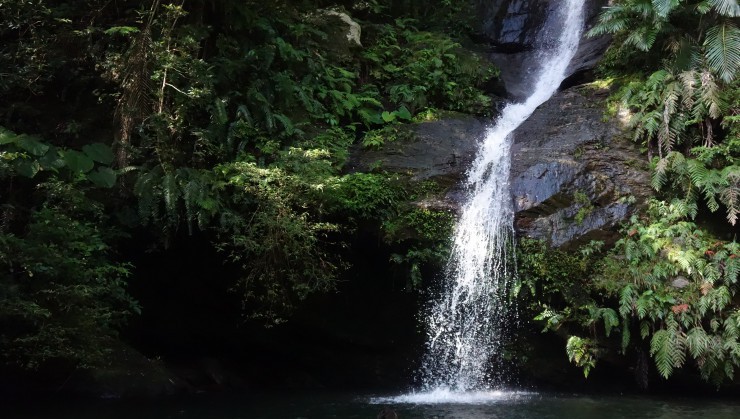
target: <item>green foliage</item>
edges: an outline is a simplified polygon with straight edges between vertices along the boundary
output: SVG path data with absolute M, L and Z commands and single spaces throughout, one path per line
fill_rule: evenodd
M 602 243 L 598 242 L 593 242 L 586 247 L 587 251 L 581 254 L 570 253 L 548 247 L 543 241 L 523 238 L 517 243 L 517 280 L 512 289 L 513 297 L 528 298 L 529 309 L 537 313 L 541 308 L 557 305 L 564 300 L 570 306 L 582 306 L 587 302 L 585 294 L 579 291 L 583 282 L 590 274 L 594 260 Z
M 366 132 L 362 140 L 362 145 L 367 148 L 381 148 L 384 144 L 398 141 L 406 139 L 412 139 L 414 134 L 407 126 L 397 125 L 390 125 L 383 128 Z
M 689 209 L 680 200 L 669 204 L 655 201 L 651 205 L 648 221 L 633 219 L 632 224 L 625 229 L 626 237 L 620 240 L 605 263 L 605 267 L 597 282 L 599 288 L 612 293 L 620 287 L 620 314 L 626 323 L 640 322 L 642 340 L 650 337 L 650 351 L 662 376 L 668 378 L 676 368 L 681 368 L 689 356 L 694 359 L 703 377 L 716 383 L 732 378 L 740 359 L 727 352 L 737 345 L 738 335 L 723 330 L 723 324 L 734 321 L 736 309 L 732 304 L 732 297 L 737 289 L 737 243 L 719 241 L 687 220 Z M 718 340 L 723 350 L 718 346 L 708 350 L 705 343 L 709 340 Z
M 70 179 L 78 179 L 81 175 L 97 187 L 111 188 L 116 184 L 118 173 L 107 166 L 113 160 L 111 148 L 101 143 L 92 143 L 83 147 L 83 152 L 70 149 L 58 148 L 37 137 L 22 134 L 18 135 L 0 126 L 0 160 L 1 164 L 0 175 L 8 176 L 17 174 L 29 178 L 33 178 L 42 171 L 48 174 L 62 175 Z M 98 162 L 96 171 L 92 171 L 96 164 Z
M 106 245 L 84 262 L 95 266 L 122 268 L 100 280 L 95 296 L 116 292 L 120 299 L 104 297 L 79 333 L 109 340 L 117 323 L 94 318 L 123 310 L 117 304 L 128 301 L 122 287 L 128 265 L 115 263 L 106 232 L 125 228 L 157 239 L 140 247 L 167 246 L 185 230 L 220 250 L 236 273 L 231 288 L 243 295 L 245 315 L 273 324 L 286 319 L 297 305 L 311 294 L 331 290 L 345 266 L 340 252 L 357 227 L 375 228 L 417 283 L 422 266 L 442 260 L 442 235 L 449 227 L 450 214 L 418 210 L 407 202 L 418 191 L 387 174 L 341 174 L 354 142 L 376 147 L 410 132 L 404 125 L 436 111 L 455 110 L 487 115 L 491 104 L 481 88 L 496 72 L 483 58 L 462 48 L 453 38 L 465 35 L 468 5 L 444 0 L 429 2 L 365 2 L 346 6 L 363 27 L 362 48 L 337 45 L 332 21 L 320 10 L 330 10 L 337 2 L 242 1 L 204 2 L 65 1 L 13 0 L 0 5 L 0 95 L 0 167 L 3 246 L 31 254 L 43 247 L 34 229 L 55 225 L 50 201 L 37 193 L 44 185 L 59 184 L 89 201 L 57 218 L 59 222 L 78 223 L 93 243 Z M 84 347 L 105 349 L 87 336 L 72 350 L 57 355 L 76 364 L 92 364 L 93 354 L 84 355 Z M 46 337 L 64 348 L 72 326 L 64 319 Z M 21 340 L 21 332 L 41 336 L 41 330 L 20 328 L 13 341 L 18 353 L 36 341 Z M 85 206 L 128 216 L 110 220 L 89 214 Z M 20 301 L 36 301 L 35 289 L 12 288 Z M 88 292 L 87 265 L 80 261 L 79 292 Z M 62 304 L 62 293 L 47 293 L 49 304 Z M 72 283 L 72 273 L 64 272 L 65 281 Z M 412 232 L 419 237 L 403 237 L 401 232 Z M 69 260 L 85 259 L 71 252 Z
M 187 225 L 191 234 L 195 225 L 203 229 L 208 227 L 211 220 L 218 212 L 222 204 L 214 191 L 216 186 L 211 173 L 205 171 L 185 168 L 181 168 L 166 174 L 160 165 L 144 173 L 137 178 L 133 191 L 138 198 L 138 213 L 141 224 L 153 224 L 163 229 L 165 242 L 174 234 L 184 221 Z
M 578 224 L 582 224 L 586 217 L 593 211 L 594 207 L 589 198 L 584 192 L 578 191 L 574 195 L 574 199 L 577 204 L 579 204 L 579 208 L 578 211 L 574 217 L 574 221 Z
M 736 154 L 729 151 L 732 146 L 733 149 L 738 139 L 732 138 L 727 143 L 715 148 L 698 147 L 693 150 L 699 158 L 687 158 L 679 152 L 671 152 L 664 158 L 658 161 L 653 176 L 652 185 L 658 190 L 672 189 L 686 194 L 686 201 L 688 205 L 696 206 L 698 201 L 701 197 L 711 212 L 717 212 L 722 204 L 725 208 L 727 221 L 735 226 L 740 209 L 740 165 L 735 162 Z M 717 161 L 720 159 L 733 162 L 725 166 Z M 697 212 L 691 212 L 690 216 L 695 217 Z
M 571 336 L 568 340 L 566 346 L 566 352 L 570 361 L 583 369 L 584 376 L 587 377 L 592 369 L 596 366 L 596 360 L 595 349 L 591 340 L 582 338 L 575 336 Z
M 91 367 L 104 365 L 116 331 L 130 314 L 138 311 L 138 306 L 125 291 L 125 280 L 130 270 L 129 264 L 113 262 L 111 245 L 113 230 L 101 231 L 100 226 L 107 222 L 102 207 L 89 199 L 74 184 L 52 181 L 39 185 L 45 197 L 44 205 L 32 212 L 27 227 L 23 233 L 0 231 L 0 298 L 4 302 L 0 307 L 0 324 L 3 332 L 0 336 L 1 352 L 6 361 L 17 363 L 27 368 L 36 368 L 51 360 L 62 361 L 74 367 Z
M 224 187 L 232 202 L 229 208 L 222 211 L 220 223 L 216 230 L 219 238 L 218 248 L 227 254 L 230 261 L 243 267 L 244 275 L 237 283 L 237 289 L 242 292 L 247 314 L 274 324 L 284 320 L 284 316 L 311 293 L 333 289 L 336 276 L 343 264 L 331 249 L 332 234 L 338 231 L 338 225 L 321 220 L 320 204 L 321 187 L 298 175 L 290 174 L 279 168 L 260 168 L 253 163 L 238 162 L 220 166 L 216 169 L 225 182 Z
M 342 177 L 338 179 L 333 197 L 336 201 L 337 208 L 335 210 L 363 220 L 382 220 L 395 216 L 404 197 L 404 192 L 396 177 L 384 174 L 364 173 L 354 173 Z
M 601 68 L 609 75 L 623 78 L 623 86 L 617 94 L 624 111 L 631 113 L 629 125 L 633 130 L 635 139 L 647 148 L 650 161 L 657 154 L 658 159 L 653 184 L 660 191 L 669 181 L 674 193 L 684 194 L 692 204 L 702 198 L 713 212 L 718 210 L 721 204 L 725 206 L 729 223 L 735 224 L 738 212 L 735 155 L 737 137 L 736 128 L 720 129 L 732 125 L 737 113 L 738 82 L 736 77 L 740 63 L 740 33 L 733 20 L 740 12 L 737 2 L 724 0 L 696 2 L 673 1 L 623 0 L 604 10 L 598 24 L 591 30 L 590 35 L 615 34 L 617 42 L 610 48 L 609 58 Z M 645 52 L 663 50 L 665 54 L 650 54 L 662 60 L 651 59 Z M 715 152 L 707 151 L 716 147 L 721 149 Z M 707 158 L 711 153 L 718 158 Z
M 387 220 L 383 224 L 385 239 L 388 243 L 395 244 L 398 250 L 391 255 L 391 261 L 403 268 L 408 274 L 407 289 L 418 289 L 423 283 L 422 269 L 425 265 L 439 268 L 449 257 L 449 243 L 454 224 L 454 217 L 450 212 L 417 207 L 404 208 L 397 217 Z
M 574 327 L 592 334 L 586 343 L 574 338 L 568 345 L 567 352 L 570 359 L 585 370 L 593 367 L 601 349 L 609 347 L 609 337 L 617 330 L 621 335 L 621 352 L 626 352 L 629 347 L 648 345 L 658 371 L 665 378 L 669 378 L 675 370 L 683 367 L 692 359 L 705 380 L 718 384 L 733 377 L 740 360 L 735 352 L 740 336 L 735 328 L 739 310 L 733 299 L 737 291 L 740 266 L 737 256 L 738 243 L 718 240 L 689 220 L 689 214 L 696 210 L 679 199 L 670 203 L 653 201 L 645 218 L 634 217 L 623 229 L 623 236 L 607 254 L 601 256 L 588 246 L 580 253 L 590 270 L 584 273 L 591 279 L 587 282 L 575 282 L 566 275 L 552 279 L 544 254 L 523 255 L 521 276 L 544 309 L 535 319 L 547 322 L 545 330 L 557 330 L 565 326 L 572 333 Z M 578 293 L 580 299 L 569 297 L 570 293 Z
M 385 25 L 377 27 L 372 39 L 373 44 L 363 52 L 363 65 L 371 82 L 386 87 L 383 91 L 395 106 L 408 108 L 413 114 L 427 107 L 433 107 L 465 112 L 488 115 L 491 111 L 491 100 L 480 91 L 479 87 L 488 80 L 497 75 L 496 71 L 481 58 L 471 54 L 464 54 L 461 46 L 450 39 L 436 34 L 415 29 L 415 21 L 408 19 L 397 19 L 394 25 Z
M 740 33 L 733 23 L 732 18 L 740 15 L 740 7 L 732 0 L 693 2 L 670 0 L 619 0 L 602 12 L 597 25 L 589 31 L 589 35 L 617 34 L 623 48 L 634 48 L 643 52 L 654 50 L 668 50 L 672 67 L 681 70 L 706 64 L 709 70 L 725 82 L 729 83 L 735 78 L 740 62 Z

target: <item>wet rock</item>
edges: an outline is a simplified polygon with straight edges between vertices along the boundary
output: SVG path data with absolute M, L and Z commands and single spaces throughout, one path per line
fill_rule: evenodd
M 399 418 L 397 414 L 394 410 L 389 407 L 385 406 L 379 413 L 378 412 L 377 419 L 397 419 Z
M 514 132 L 510 184 L 516 213 L 515 225 L 520 235 L 544 240 L 554 247 L 568 247 L 594 240 L 612 241 L 617 237 L 616 230 L 650 195 L 649 170 L 646 160 L 627 137 L 618 119 L 603 117 L 607 92 L 579 86 L 560 92 L 534 112 L 532 116 Z M 485 134 L 485 125 L 476 119 L 459 116 L 438 121 L 421 123 L 409 128 L 415 133 L 402 141 L 390 143 L 377 150 L 356 150 L 349 165 L 352 171 L 382 170 L 407 176 L 413 180 L 433 179 L 447 188 L 445 193 L 418 203 L 422 207 L 443 210 L 457 210 L 466 197 L 462 185 L 466 171 L 472 162 L 479 142 Z
M 553 0 L 500 0 L 486 1 L 480 0 L 476 2 L 482 24 L 480 29 L 488 39 L 499 51 L 513 53 L 531 50 L 536 40 L 538 31 L 546 21 L 546 17 L 556 9 L 557 3 Z
M 550 245 L 558 247 L 580 244 L 592 240 L 613 240 L 619 223 L 628 218 L 651 193 L 649 186 L 649 170 L 646 160 L 625 136 L 620 123 L 613 118 L 605 119 L 603 115 L 605 93 L 585 88 L 573 88 L 557 94 L 539 109 L 515 131 L 512 153 L 511 185 L 516 215 L 515 224 L 520 234 L 547 241 Z
M 405 128 L 413 131 L 412 135 L 398 135 L 403 139 L 384 144 L 381 149 L 356 149 L 347 166 L 350 171 L 368 172 L 375 170 L 402 173 L 408 175 L 414 180 L 436 179 L 443 183 L 452 184 L 458 182 L 462 173 L 469 167 L 474 157 L 477 146 L 485 130 L 484 125 L 477 119 L 460 114 L 456 117 L 435 121 L 419 123 Z
M 501 77 L 511 98 L 521 99 L 529 93 L 529 87 L 536 72 L 536 50 L 547 50 L 548 46 L 537 39 L 542 32 L 558 33 L 556 14 L 559 1 L 551 0 L 497 0 L 489 1 L 477 0 L 477 8 L 481 25 L 481 37 L 492 46 L 490 58 L 502 71 Z M 585 32 L 594 26 L 603 7 L 607 5 L 608 0 L 586 0 L 584 22 L 584 35 L 580 41 L 579 48 L 566 73 L 568 77 L 562 87 L 569 87 L 589 79 L 584 77 L 598 62 L 608 45 L 610 38 L 606 36 L 592 38 L 585 36 Z

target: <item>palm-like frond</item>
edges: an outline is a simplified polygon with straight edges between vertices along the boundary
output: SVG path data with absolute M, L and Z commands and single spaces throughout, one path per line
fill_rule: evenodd
M 709 65 L 719 76 L 723 81 L 729 83 L 734 79 L 740 66 L 740 31 L 735 25 L 730 22 L 725 21 L 708 29 L 704 43 L 706 60 Z
M 733 17 L 740 16 L 740 6 L 737 0 L 708 0 L 708 3 L 720 14 L 724 16 Z
M 681 1 L 679 0 L 652 0 L 652 5 L 654 9 L 658 16 L 662 17 L 666 17 L 675 9 L 680 5 Z

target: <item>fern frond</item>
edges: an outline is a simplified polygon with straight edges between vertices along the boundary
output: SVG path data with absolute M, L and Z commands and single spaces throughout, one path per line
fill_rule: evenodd
M 691 109 L 694 104 L 694 98 L 696 89 L 697 81 L 697 73 L 693 70 L 681 72 L 678 76 L 678 78 L 681 82 L 683 89 L 682 101 L 681 106 L 686 109 Z
M 657 36 L 660 31 L 660 25 L 654 26 L 644 26 L 637 28 L 629 33 L 625 40 L 625 44 L 631 45 L 640 50 L 646 52 L 650 50 L 655 42 Z
M 740 211 L 740 167 L 734 165 L 724 169 L 722 172 L 722 177 L 726 183 L 722 188 L 720 194 L 720 200 L 727 208 L 727 220 L 731 225 L 735 225 Z
M 708 3 L 721 15 L 729 17 L 736 17 L 740 16 L 740 6 L 736 0 L 708 0 Z
M 715 80 L 713 75 L 708 71 L 703 71 L 700 76 L 701 84 L 700 95 L 701 99 L 701 103 L 705 106 L 710 117 L 715 118 L 720 118 L 725 107 L 721 97 L 721 91 Z
M 706 35 L 704 44 L 706 58 L 709 65 L 719 76 L 724 82 L 729 83 L 735 78 L 737 72 L 740 67 L 740 30 L 728 20 L 708 29 Z
M 666 18 L 681 2 L 680 0 L 652 0 L 652 4 L 655 11 L 658 16 L 662 18 Z
M 707 351 L 710 344 L 710 340 L 705 330 L 701 327 L 694 327 L 688 332 L 686 340 L 688 349 L 690 353 L 693 358 L 697 359 L 704 356 Z
M 671 334 L 668 330 L 662 329 L 653 334 L 650 344 L 650 353 L 654 358 L 657 369 L 662 376 L 667 379 L 672 373 L 674 368 L 673 357 L 672 358 L 673 345 L 671 339 Z
M 737 283 L 738 275 L 740 272 L 740 258 L 736 256 L 737 257 L 730 257 L 725 261 L 724 270 L 724 281 L 729 284 L 733 284 Z
M 621 349 L 622 354 L 626 354 L 626 350 L 629 345 L 631 337 L 630 333 L 629 322 L 625 320 L 622 323 L 621 347 Z

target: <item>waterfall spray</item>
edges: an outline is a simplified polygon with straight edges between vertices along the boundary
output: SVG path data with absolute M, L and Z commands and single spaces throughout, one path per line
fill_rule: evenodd
M 564 0 L 560 2 L 558 15 L 562 24 L 555 48 L 543 51 L 538 55 L 539 71 L 532 93 L 525 101 L 506 106 L 498 120 L 487 132 L 479 147 L 477 157 L 467 175 L 466 186 L 468 194 L 456 227 L 445 279 L 438 297 L 432 301 L 427 316 L 427 345 L 421 373 L 423 391 L 442 389 L 458 392 L 487 389 L 502 384 L 501 361 L 501 344 L 507 328 L 507 304 L 509 287 L 514 271 L 512 250 L 513 234 L 513 211 L 509 186 L 511 133 L 533 113 L 536 108 L 551 97 L 565 78 L 566 70 L 577 49 L 582 30 L 584 0 Z

